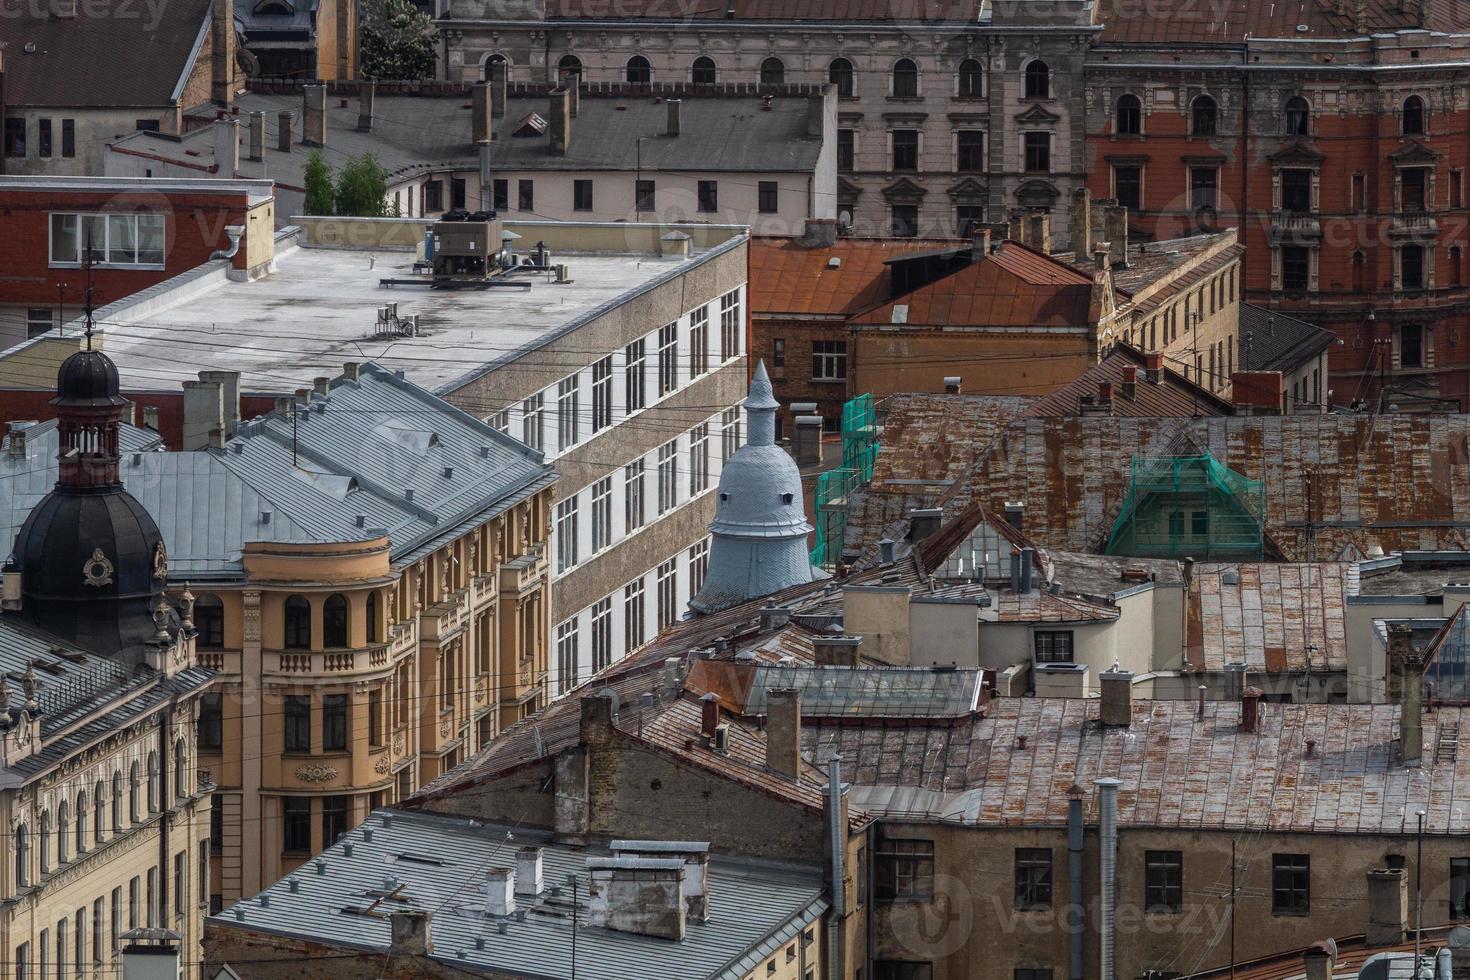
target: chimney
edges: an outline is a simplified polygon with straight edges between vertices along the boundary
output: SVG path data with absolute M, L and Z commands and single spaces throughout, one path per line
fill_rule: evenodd
M 155 432 L 159 431 L 159 409 L 154 406 L 143 406 L 143 425 Z
M 796 460 L 800 467 L 815 466 L 821 464 L 823 417 L 816 415 L 797 416 L 794 421 L 794 445 Z
M 214 121 L 213 128 L 214 142 L 213 149 L 217 177 L 221 179 L 233 179 L 239 171 L 239 129 L 238 120 L 233 117 Z
M 972 263 L 980 261 L 987 257 L 990 253 L 991 247 L 991 228 L 980 226 L 971 229 L 971 249 L 970 258 Z
M 768 691 L 767 698 L 766 743 L 766 767 L 794 782 L 799 781 L 801 768 L 801 693 L 795 689 L 777 689 Z
M 1354 31 L 1360 35 L 1367 35 L 1369 26 L 1368 17 L 1368 0 L 1353 0 L 1353 21 Z
M 707 739 L 712 739 L 719 724 L 721 716 L 719 695 L 713 692 L 709 692 L 701 697 L 701 736 Z
M 506 112 L 508 76 L 508 67 L 506 62 L 502 60 L 496 60 L 490 64 L 490 79 L 491 111 L 493 116 L 497 118 L 504 117 Z
M 482 145 L 492 142 L 494 129 L 493 123 L 491 87 L 488 83 L 477 83 L 472 90 L 472 142 Z
M 945 376 L 943 379 L 944 391 L 946 395 L 958 395 L 962 393 L 962 388 L 963 380 L 962 376 Z
M 886 537 L 878 541 L 879 557 L 879 562 L 883 565 L 888 565 L 894 563 L 896 556 L 896 542 Z
M 1409 920 L 1409 906 L 1406 873 L 1401 869 L 1371 869 L 1367 872 L 1368 910 L 1368 921 L 1364 939 L 1366 945 L 1372 947 L 1402 944 L 1406 939 Z
M 1160 352 L 1144 353 L 1145 372 L 1147 381 L 1154 384 L 1162 384 L 1164 380 L 1164 354 Z
M 343 378 L 350 381 L 359 381 L 361 376 L 361 366 L 360 362 L 344 362 L 343 367 Z
M 550 93 L 549 117 L 550 123 L 550 146 L 552 154 L 565 155 L 569 150 L 571 135 L 571 126 L 569 94 L 564 90 L 558 89 Z
M 211 6 L 211 98 L 215 105 L 227 108 L 232 104 L 235 90 L 236 36 L 233 18 L 233 5 L 231 0 L 214 0 Z
M 357 130 L 361 132 L 372 132 L 373 124 L 375 108 L 375 94 L 376 84 L 374 80 L 366 80 L 358 82 L 359 110 L 359 116 Z
M 1021 243 L 1033 249 L 1047 254 L 1051 252 L 1050 212 L 1043 209 L 1033 209 L 1022 214 L 1019 220 L 1021 228 Z
M 184 381 L 182 451 L 191 451 L 205 448 L 211 445 L 217 434 L 226 430 L 223 385 L 216 381 Z
M 759 612 L 760 622 L 760 627 L 763 631 L 784 628 L 790 621 L 790 609 L 780 606 L 761 607 Z
M 232 431 L 241 419 L 240 406 L 240 372 L 224 370 L 199 371 L 199 377 L 201 381 L 221 384 L 222 396 L 223 416 L 227 433 Z
M 1004 505 L 1004 511 L 1006 522 L 1018 532 L 1024 532 L 1024 520 L 1025 506 L 1023 502 L 1017 501 L 1006 501 Z
M 1035 550 L 1030 547 L 1022 547 L 1019 553 L 1019 593 L 1028 594 L 1032 591 L 1035 557 Z
M 390 912 L 390 940 L 389 955 L 402 957 L 411 956 L 427 956 L 432 953 L 433 947 L 431 936 L 431 914 L 425 910 L 412 909 L 408 910 Z
M 656 858 L 620 855 L 611 857 L 594 857 L 587 860 L 590 882 L 588 900 L 589 925 L 627 933 L 681 941 L 685 935 L 687 909 L 684 896 L 686 865 L 680 857 Z
M 1112 268 L 1127 268 L 1128 262 L 1129 232 L 1128 209 L 1124 206 L 1110 203 L 1104 213 L 1104 234 L 1109 245 Z
M 516 910 L 515 896 L 517 892 L 516 875 L 515 868 L 489 868 L 485 873 L 484 889 L 486 915 L 502 917 L 513 915 Z
M 323 147 L 327 145 L 327 123 L 326 86 L 321 84 L 303 86 L 303 129 L 302 142 L 307 146 Z
M 608 848 L 615 855 L 648 858 L 678 858 L 684 862 L 684 878 L 683 889 L 687 918 L 705 923 L 709 919 L 708 899 L 709 895 L 708 872 L 710 846 L 708 842 L 681 841 L 647 841 L 613 840 Z
M 807 217 L 804 223 L 802 237 L 795 243 L 802 247 L 815 248 L 831 248 L 835 246 L 838 235 L 838 224 L 835 218 L 817 218 Z
M 252 161 L 260 161 L 264 159 L 266 135 L 265 113 L 261 111 L 250 112 L 248 119 L 248 159 Z
M 1423 681 L 1424 659 L 1410 648 L 1410 652 L 1400 658 L 1401 669 L 1400 692 L 1400 744 L 1402 760 L 1406 767 L 1417 768 L 1422 764 L 1423 732 Z M 1409 631 L 1409 627 L 1393 623 L 1389 628 Z
M 514 892 L 517 895 L 536 896 L 541 894 L 543 887 L 543 851 L 542 847 L 528 846 L 519 849 L 517 853 L 517 865 L 514 880 Z
M 578 116 L 580 107 L 580 87 L 581 77 L 580 72 L 572 69 L 561 69 L 559 73 L 559 87 L 569 92 L 571 100 L 571 114 L 574 119 Z
M 293 141 L 293 113 L 288 110 L 278 111 L 278 151 L 284 153 L 291 152 Z
M 917 544 L 930 536 L 939 529 L 943 515 L 942 509 L 937 508 L 912 509 L 908 515 L 910 523 L 910 531 L 909 535 L 911 542 Z
M 1333 971 L 1334 963 L 1332 953 L 1328 946 L 1324 943 L 1319 943 L 1306 950 L 1303 956 L 1303 961 L 1305 980 L 1333 980 Z
M 1437 21 L 1435 14 L 1435 6 L 1438 0 L 1419 0 L 1419 26 L 1425 30 L 1435 30 Z
M 854 668 L 859 665 L 859 649 L 864 637 L 840 635 L 836 636 L 819 635 L 813 638 L 813 651 L 815 665 L 819 667 L 843 667 Z
M 678 99 L 668 99 L 666 103 L 667 111 L 667 123 L 666 136 L 675 137 L 680 135 L 682 127 L 682 101 Z
M 1120 669 L 1116 664 L 1100 675 L 1101 704 L 1100 719 L 1103 726 L 1116 727 L 1130 727 L 1132 714 L 1132 689 L 1134 674 L 1130 671 Z
M 1091 254 L 1094 240 L 1094 230 L 1092 226 L 1092 202 L 1090 189 L 1084 187 L 1074 188 L 1072 197 L 1071 218 L 1072 251 L 1078 260 Z
M 1126 367 L 1123 372 L 1121 387 L 1121 396 L 1130 402 L 1136 400 L 1137 395 L 1138 373 L 1139 369 L 1135 367 Z
M 313 379 L 313 394 L 317 396 L 324 396 L 329 394 L 331 377 L 323 376 L 315 376 Z
M 1257 732 L 1259 725 L 1260 703 L 1263 693 L 1261 689 L 1252 686 L 1245 689 L 1241 696 L 1241 729 L 1244 733 L 1253 734 Z

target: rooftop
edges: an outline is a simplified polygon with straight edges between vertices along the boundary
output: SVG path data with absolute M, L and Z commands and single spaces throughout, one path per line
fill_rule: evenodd
M 1245 662 L 1251 670 L 1272 673 L 1306 671 L 1341 671 L 1347 669 L 1347 643 L 1345 623 L 1345 598 L 1357 593 L 1358 579 L 1357 565 L 1347 562 L 1281 563 L 1196 564 L 1192 571 L 1186 620 L 1185 659 L 1190 669 L 1219 672 L 1228 664 Z
M 804 245 L 799 239 L 758 237 L 752 239 L 750 250 L 750 272 L 752 315 L 757 317 L 804 316 L 847 316 L 862 312 L 890 299 L 890 259 L 940 248 L 967 246 L 968 242 L 940 239 L 840 238 L 831 246 Z
M 735 245 L 734 238 L 685 260 L 632 253 L 557 252 L 557 261 L 569 264 L 572 282 L 556 285 L 548 273 L 515 271 L 507 279 L 531 284 L 529 288 L 446 289 L 381 287 L 381 278 L 411 278 L 414 255 L 411 251 L 292 246 L 287 238 L 278 243 L 274 272 L 251 282 L 232 281 L 221 268 L 202 267 L 99 310 L 107 352 L 127 382 L 146 389 L 175 388 L 204 369 L 239 370 L 243 391 L 285 394 L 310 385 L 314 377 L 336 375 L 344 361 L 373 361 L 389 371 L 403 371 L 410 382 L 446 394 L 486 368 L 510 362 L 599 314 Z M 417 315 L 419 336 L 377 335 L 378 310 L 395 302 L 399 319 Z M 518 248 L 537 241 L 536 223 L 510 224 L 522 236 Z M 565 231 L 576 226 L 559 223 L 545 226 Z
M 1420 28 L 1417 14 L 1396 0 L 1365 0 L 1365 31 L 1357 30 L 1351 10 L 1332 0 L 1305 0 L 1299 3 L 1262 4 L 1254 0 L 1225 0 L 1207 7 L 1184 3 L 1172 6 L 1165 17 L 1116 16 L 1105 19 L 1101 43 L 1124 44 L 1241 44 L 1250 39 L 1271 38 L 1278 39 L 1333 40 Z M 1436 3 L 1433 29 L 1441 31 L 1470 31 L 1470 9 L 1459 3 Z
M 1332 332 L 1303 321 L 1243 302 L 1240 306 L 1240 339 L 1241 369 L 1245 371 L 1271 371 L 1292 372 L 1330 348 L 1337 339 Z
M 1233 405 L 1164 364 L 1155 378 L 1146 373 L 1147 358 L 1143 352 L 1127 344 L 1116 344 L 1108 350 L 1098 362 L 1073 381 L 1040 399 L 1028 409 L 1027 414 L 1037 417 L 1079 415 L 1094 411 L 1119 416 L 1152 417 L 1215 415 L 1233 414 Z M 1101 393 L 1103 385 L 1111 386 L 1111 398 L 1104 402 Z
M 588 925 L 589 860 L 611 852 L 554 844 L 546 833 L 455 817 L 380 809 L 300 870 L 208 920 L 209 929 L 241 929 L 373 953 L 387 953 L 391 912 L 415 910 L 431 913 L 432 957 L 462 973 L 571 978 L 575 927 L 576 977 L 586 980 L 619 980 L 630 975 L 742 979 L 810 927 L 827 909 L 822 871 L 711 855 L 708 869 L 709 921 L 688 920 L 682 941 L 655 938 Z M 481 883 L 488 868 L 515 867 L 519 848 L 541 846 L 544 888 L 539 895 L 516 894 L 514 915 L 489 915 Z

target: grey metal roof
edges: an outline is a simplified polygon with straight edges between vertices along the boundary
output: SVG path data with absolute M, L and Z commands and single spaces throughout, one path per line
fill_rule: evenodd
M 201 580 L 238 574 L 245 545 L 250 542 L 330 543 L 360 541 L 387 534 L 393 562 L 407 561 L 461 530 L 465 522 L 483 520 L 555 481 L 555 473 L 538 452 L 394 374 L 370 363 L 362 365 L 359 381 L 335 378 L 327 395 L 316 395 L 294 422 L 275 412 L 242 424 L 225 449 L 179 453 L 148 451 L 158 445 L 152 432 L 124 425 L 121 473 L 126 487 L 153 516 L 169 548 L 171 578 Z M 0 533 L 10 542 L 34 505 L 55 484 L 56 424 L 32 426 L 24 458 L 0 453 Z
M 769 691 L 785 689 L 799 690 L 803 717 L 944 718 L 957 716 L 978 710 L 982 676 L 979 670 L 936 668 L 866 667 L 862 670 L 804 666 L 764 666 L 757 668 L 746 703 L 746 714 L 766 715 Z
M 1242 369 L 1248 371 L 1278 371 L 1290 373 L 1331 346 L 1335 339 L 1334 333 L 1309 323 L 1243 302 L 1240 306 L 1239 338 Z
M 548 834 L 441 815 L 380 809 L 316 859 L 254 898 L 242 900 L 209 920 L 209 928 L 241 928 L 338 947 L 386 952 L 390 926 L 388 916 L 349 911 L 369 907 L 386 892 L 398 889 L 394 898 L 379 901 L 374 912 L 417 909 L 431 912 L 432 957 L 466 973 L 486 972 L 542 978 L 570 978 L 573 944 L 571 876 L 575 876 L 578 925 L 575 935 L 578 980 L 624 980 L 629 977 L 742 978 L 817 921 L 827 908 L 821 870 L 712 857 L 709 864 L 710 921 L 689 921 L 683 941 L 650 938 L 587 925 L 588 858 L 605 858 L 609 852 L 551 844 Z M 545 889 L 540 896 L 516 895 L 517 910 L 527 914 L 503 919 L 486 915 L 483 885 L 488 868 L 515 866 L 518 848 L 542 845 Z

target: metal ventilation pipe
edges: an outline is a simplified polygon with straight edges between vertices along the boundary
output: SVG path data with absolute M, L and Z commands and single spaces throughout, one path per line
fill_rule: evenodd
M 1117 791 L 1122 782 L 1113 778 L 1100 778 L 1094 781 L 1099 790 L 1100 889 L 1101 893 L 1099 930 L 1100 946 L 1100 980 L 1116 980 L 1115 944 L 1116 940 L 1117 848 Z
M 843 807 L 844 788 L 841 779 L 841 756 L 835 753 L 828 761 L 827 811 L 831 849 L 831 914 L 829 918 L 829 941 L 828 974 L 831 980 L 840 980 L 844 975 L 844 956 L 842 952 L 841 923 L 846 916 L 845 874 L 844 861 L 847 838 Z
M 1084 843 L 1083 802 L 1080 789 L 1075 788 L 1068 803 L 1068 850 L 1069 908 L 1067 925 L 1069 954 L 1069 980 L 1084 980 L 1085 904 L 1083 897 L 1083 857 Z

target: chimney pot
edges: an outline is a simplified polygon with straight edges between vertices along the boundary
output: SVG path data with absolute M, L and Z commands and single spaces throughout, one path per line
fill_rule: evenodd
M 712 739 L 720 722 L 720 696 L 713 692 L 708 692 L 701 699 L 701 735 L 708 739 Z
M 793 689 L 778 689 L 767 692 L 766 763 L 767 767 L 794 782 L 799 781 L 801 761 L 801 704 L 800 691 Z
M 363 132 L 372 132 L 375 110 L 375 93 L 376 83 L 372 80 L 360 81 L 358 90 L 359 100 L 359 117 L 357 129 Z
M 327 121 L 326 86 L 318 84 L 303 86 L 303 143 L 310 146 L 323 147 L 327 146 Z
M 1367 872 L 1368 908 L 1368 921 L 1364 939 L 1365 945 L 1372 947 L 1401 944 L 1405 941 L 1409 928 L 1409 906 L 1406 874 L 1402 869 L 1372 869 Z
M 1111 668 L 1100 675 L 1101 698 L 1100 719 L 1103 725 L 1111 727 L 1130 727 L 1132 718 L 1132 689 L 1134 674 L 1130 671 L 1122 670 L 1116 664 Z
M 1245 689 L 1241 696 L 1241 730 L 1249 735 L 1257 732 L 1259 725 L 1260 702 L 1264 692 L 1260 689 L 1252 686 Z
M 288 110 L 278 111 L 278 151 L 284 153 L 291 152 L 293 141 L 293 113 Z
M 570 96 L 566 90 L 558 89 L 550 92 L 550 149 L 553 154 L 564 155 L 569 152 L 571 133 Z

